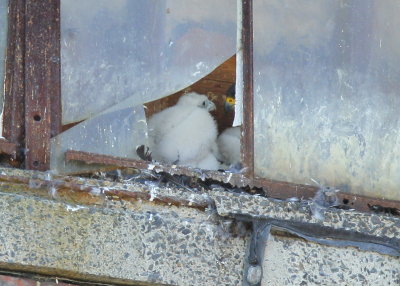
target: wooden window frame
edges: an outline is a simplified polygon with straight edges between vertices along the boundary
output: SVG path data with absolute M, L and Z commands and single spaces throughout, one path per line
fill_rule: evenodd
M 6 61 L 3 133 L 4 139 L 0 140 L 0 153 L 8 155 L 13 166 L 42 171 L 48 170 L 50 166 L 50 139 L 62 131 L 61 118 L 60 27 L 60 0 L 47 1 L 41 0 L 9 0 L 8 44 Z M 254 93 L 253 84 L 253 0 L 242 0 L 242 36 L 243 58 L 243 117 L 241 147 L 242 164 L 246 169 L 245 174 L 237 174 L 214 171 L 206 171 L 200 175 L 196 170 L 180 166 L 173 166 L 123 158 L 70 150 L 65 153 L 65 161 L 80 161 L 89 164 L 94 163 L 124 167 L 131 167 L 141 169 L 152 169 L 173 174 L 179 174 L 220 181 L 239 187 L 257 187 L 262 189 L 267 196 L 283 199 L 294 197 L 309 199 L 315 195 L 318 187 L 277 181 L 255 177 L 254 168 L 254 108 L 253 97 Z M 400 202 L 373 198 L 347 193 L 339 193 L 340 200 L 352 208 L 362 211 L 370 211 L 372 206 L 379 206 L 400 209 Z

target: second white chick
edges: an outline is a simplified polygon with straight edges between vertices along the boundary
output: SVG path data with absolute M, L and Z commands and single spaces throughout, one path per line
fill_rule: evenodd
M 241 129 L 239 125 L 238 127 L 231 127 L 224 130 L 218 137 L 217 142 L 219 150 L 221 161 L 228 167 L 232 165 L 239 164 L 241 160 L 240 155 L 241 155 L 240 148 Z
M 153 159 L 165 163 L 182 165 L 211 170 L 217 170 L 219 166 L 219 162 L 216 158 L 218 150 L 216 142 L 217 136 L 217 128 L 214 119 L 209 112 L 215 109 L 215 104 L 205 96 L 193 92 L 182 96 L 178 101 L 176 105 L 168 108 L 152 116 L 148 122 L 150 151 L 151 150 Z

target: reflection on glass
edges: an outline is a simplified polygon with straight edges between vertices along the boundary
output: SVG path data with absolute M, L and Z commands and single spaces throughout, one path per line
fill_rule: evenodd
M 129 97 L 131 105 L 139 104 L 157 99 L 175 92 L 190 85 L 210 72 L 216 67 L 235 53 L 236 43 L 236 1 L 224 0 L 217 1 L 209 0 L 198 1 L 174 0 L 162 0 L 156 1 L 140 0 L 136 1 L 122 0 L 113 1 L 105 0 L 61 0 L 62 103 L 63 109 L 63 124 L 83 120 Z
M 326 185 L 338 187 L 342 190 L 381 198 L 400 199 L 397 189 L 400 184 L 400 122 L 398 114 L 400 103 L 400 42 L 399 19 L 400 7 L 397 0 L 312 1 L 301 0 L 289 3 L 276 0 L 262 0 L 254 2 L 255 120 L 255 168 L 258 176 L 299 183 L 312 184 L 312 178 Z
M 5 69 L 5 57 L 7 45 L 7 26 L 8 28 L 7 22 L 8 4 L 8 0 L 0 0 L 0 54 L 0 81 L 1 85 L 0 92 L 0 113 L 2 112 L 3 104 L 4 90 L 3 86 Z

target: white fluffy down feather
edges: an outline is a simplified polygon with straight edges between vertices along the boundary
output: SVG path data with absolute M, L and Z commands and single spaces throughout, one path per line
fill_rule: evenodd
M 217 140 L 218 147 L 222 162 L 228 167 L 236 164 L 240 163 L 241 158 L 240 157 L 240 144 L 241 130 L 240 126 L 238 127 L 231 127 L 224 130 L 219 136 Z
M 215 122 L 209 111 L 216 109 L 214 103 L 205 96 L 193 92 L 182 96 L 175 106 L 170 107 L 152 116 L 148 121 L 149 139 L 150 148 L 153 159 L 164 163 L 184 165 L 204 169 L 215 170 L 219 168 L 219 163 L 216 158 L 218 151 L 216 142 L 217 136 L 217 128 Z

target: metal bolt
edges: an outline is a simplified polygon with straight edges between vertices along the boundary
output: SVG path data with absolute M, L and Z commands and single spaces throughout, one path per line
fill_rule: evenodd
M 260 283 L 262 278 L 262 269 L 260 265 L 250 265 L 247 272 L 247 280 L 250 285 L 254 285 Z

